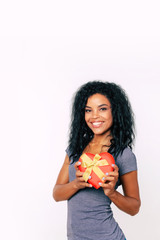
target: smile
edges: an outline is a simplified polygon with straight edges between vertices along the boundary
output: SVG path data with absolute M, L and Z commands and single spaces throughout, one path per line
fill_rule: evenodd
M 100 127 L 101 126 L 103 122 L 92 122 L 93 127 Z

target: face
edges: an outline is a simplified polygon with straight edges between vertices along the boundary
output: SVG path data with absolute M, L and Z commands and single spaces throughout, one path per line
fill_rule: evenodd
M 111 109 L 111 105 L 109 101 L 104 95 L 97 93 L 88 98 L 88 100 L 85 109 L 85 120 L 88 126 L 93 132 L 95 134 L 101 135 L 107 133 L 105 134 L 110 134 L 110 129 L 112 125 L 113 121 Z

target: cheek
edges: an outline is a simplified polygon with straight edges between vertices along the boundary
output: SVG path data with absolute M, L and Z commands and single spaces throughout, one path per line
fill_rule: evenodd
M 111 124 L 110 124 L 112 127 L 113 123 L 113 118 L 111 116 L 110 122 L 111 120 Z
M 112 114 L 107 114 L 104 116 L 103 117 L 107 120 L 108 124 L 109 122 L 112 126 L 113 120 Z
M 111 122 L 113 122 L 113 118 L 111 113 L 109 117 L 109 118 Z
M 90 117 L 88 115 L 90 114 L 85 114 L 84 118 L 85 118 L 86 125 L 90 128 L 90 124 L 89 121 Z

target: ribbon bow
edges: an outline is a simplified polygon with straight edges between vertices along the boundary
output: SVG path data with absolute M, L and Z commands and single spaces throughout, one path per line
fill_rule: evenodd
M 84 171 L 83 177 L 85 181 L 86 182 L 87 182 L 90 175 L 93 170 L 99 178 L 101 179 L 106 175 L 101 171 L 102 170 L 98 167 L 101 166 L 109 165 L 106 159 L 99 160 L 101 159 L 101 156 L 98 154 L 95 155 L 92 161 L 84 152 L 80 158 L 82 159 L 82 162 L 81 166 L 85 168 L 86 168 L 85 173 Z

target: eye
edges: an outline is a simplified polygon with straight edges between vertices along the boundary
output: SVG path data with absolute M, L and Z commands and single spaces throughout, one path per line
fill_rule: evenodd
M 105 111 L 109 109 L 107 107 L 103 107 L 99 109 L 101 110 L 99 111 Z
M 91 112 L 91 110 L 89 109 L 85 109 L 86 114 L 87 113 Z

